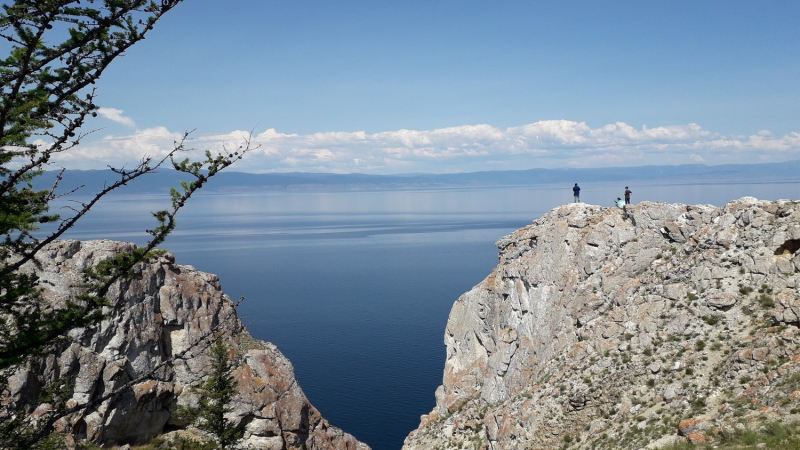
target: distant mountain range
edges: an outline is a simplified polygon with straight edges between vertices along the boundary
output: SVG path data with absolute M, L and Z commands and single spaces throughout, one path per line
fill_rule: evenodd
M 772 182 L 800 182 L 800 159 L 781 163 L 734 165 L 708 165 L 692 164 L 688 165 L 566 169 L 536 169 L 509 171 L 489 171 L 447 174 L 410 174 L 388 175 L 315 173 L 277 173 L 257 174 L 229 171 L 220 173 L 204 188 L 203 192 L 311 191 L 376 190 L 506 186 L 521 185 L 591 183 L 617 182 L 634 184 L 638 182 L 675 184 L 686 183 L 700 184 Z M 178 187 L 181 180 L 190 180 L 188 176 L 170 169 L 161 169 L 131 182 L 123 191 L 129 194 L 167 193 L 170 187 Z M 95 192 L 105 184 L 115 181 L 116 175 L 108 170 L 67 171 L 59 191 L 69 190 L 84 185 L 80 192 Z M 36 188 L 51 186 L 58 172 L 48 171 L 36 180 Z

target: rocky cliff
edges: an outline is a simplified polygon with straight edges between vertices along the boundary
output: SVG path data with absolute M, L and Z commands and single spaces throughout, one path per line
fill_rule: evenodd
M 58 428 L 73 437 L 104 445 L 143 443 L 166 431 L 183 429 L 187 426 L 173 415 L 176 405 L 195 404 L 198 395 L 189 388 L 200 382 L 208 369 L 204 340 L 216 327 L 229 345 L 238 366 L 235 371 L 239 391 L 230 418 L 246 425 L 245 446 L 262 449 L 340 449 L 367 450 L 368 446 L 329 424 L 309 402 L 295 379 L 291 363 L 272 344 L 251 338 L 237 317 L 231 300 L 222 292 L 218 277 L 176 264 L 172 255 L 168 254 L 139 268 L 132 279 L 116 284 L 110 292 L 106 319 L 96 327 L 73 330 L 70 343 L 61 353 L 15 373 L 10 380 L 10 392 L 1 401 L 19 404 L 36 402 L 45 387 L 60 379 L 74 380 L 74 390 L 67 405 L 83 404 L 100 398 L 137 379 L 132 387 L 58 423 Z M 24 270 L 38 273 L 45 296 L 56 308 L 73 298 L 81 283 L 83 270 L 118 252 L 133 249 L 132 244 L 109 241 L 70 241 L 53 243 L 40 254 L 41 269 L 29 264 Z M 36 411 L 46 410 L 49 406 L 43 403 Z
M 769 202 L 744 197 L 721 208 L 644 202 L 624 210 L 575 203 L 556 208 L 524 228 L 498 241 L 499 263 L 493 273 L 454 303 L 445 332 L 447 355 L 443 384 L 436 390 L 436 407 L 406 439 L 404 450 L 445 449 L 656 448 L 667 443 L 690 440 L 695 443 L 709 442 L 722 433 L 748 426 L 758 419 L 800 420 L 800 294 L 800 203 L 787 201 Z

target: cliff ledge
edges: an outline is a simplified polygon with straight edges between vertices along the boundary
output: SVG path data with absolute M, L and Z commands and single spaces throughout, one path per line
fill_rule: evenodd
M 800 405 L 800 203 L 789 201 L 767 202 L 745 197 L 723 206 L 641 203 L 625 210 L 577 203 L 558 207 L 526 227 L 498 240 L 499 264 L 485 280 L 454 302 L 445 333 L 447 356 L 442 386 L 436 390 L 436 407 L 406 439 L 404 450 L 444 448 L 515 449 L 591 448 L 595 449 L 654 448 L 675 442 L 709 443 L 720 433 L 749 426 L 761 419 L 799 421 Z

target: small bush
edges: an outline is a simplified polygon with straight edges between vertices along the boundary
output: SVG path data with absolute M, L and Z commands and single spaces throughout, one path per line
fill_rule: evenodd
M 770 308 L 774 306 L 775 305 L 774 301 L 772 297 L 766 293 L 761 293 L 758 298 L 757 300 L 761 307 L 766 308 Z
M 711 314 L 713 315 L 707 315 L 702 317 L 703 321 L 707 324 L 712 326 L 718 324 L 722 317 L 723 316 L 715 314 Z

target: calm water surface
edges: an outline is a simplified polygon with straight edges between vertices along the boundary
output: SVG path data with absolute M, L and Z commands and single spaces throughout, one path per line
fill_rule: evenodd
M 273 342 L 293 362 L 298 380 L 309 399 L 329 421 L 378 450 L 399 450 L 406 435 L 419 425 L 419 416 L 434 408 L 434 391 L 441 381 L 445 356 L 443 337 L 448 314 L 454 300 L 488 275 L 498 260 L 494 241 L 541 216 L 554 206 L 573 200 L 569 186 L 554 186 L 322 193 L 199 194 L 179 216 L 178 229 L 163 246 L 175 254 L 177 261 L 220 276 L 224 291 L 234 298 L 247 297 L 239 311 L 253 337 Z M 98 207 L 69 237 L 80 239 L 108 238 L 143 244 L 147 238 L 144 229 L 154 226 L 149 211 L 166 207 L 166 197 L 117 196 Z M 729 200 L 749 195 L 765 199 L 800 198 L 800 183 L 738 184 L 631 186 L 634 202 L 645 200 L 722 205 Z M 582 201 L 609 206 L 625 186 L 582 185 Z

